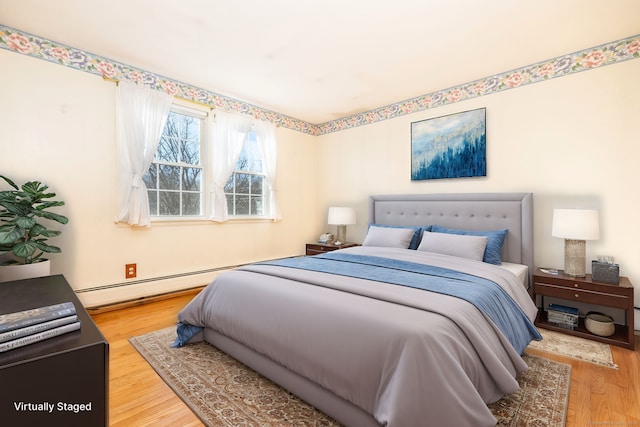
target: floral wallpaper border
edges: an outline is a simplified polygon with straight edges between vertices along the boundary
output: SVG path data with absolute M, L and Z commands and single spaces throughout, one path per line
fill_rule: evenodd
M 257 119 L 268 121 L 286 128 L 317 136 L 357 127 L 469 99 L 552 79 L 625 61 L 640 58 L 640 34 L 509 71 L 402 101 L 361 113 L 319 124 L 310 123 L 184 83 L 161 76 L 124 64 L 5 26 L 0 24 L 0 48 L 5 49 L 104 77 L 117 80 L 124 79 L 144 84 L 155 89 L 162 90 L 175 96 L 213 107 L 249 115 Z

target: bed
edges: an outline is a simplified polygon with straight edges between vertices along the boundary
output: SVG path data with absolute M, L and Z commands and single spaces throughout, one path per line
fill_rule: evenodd
M 368 230 L 363 245 L 311 257 L 299 257 L 253 264 L 221 274 L 180 312 L 176 345 L 203 339 L 302 398 L 346 426 L 403 426 L 422 425 L 491 426 L 497 422 L 486 405 L 519 388 L 515 377 L 528 367 L 520 356 L 531 339 L 541 339 L 533 324 L 536 308 L 527 291 L 533 269 L 532 193 L 484 193 L 468 194 L 383 195 L 370 197 Z M 496 247 L 496 236 L 502 236 L 502 244 Z

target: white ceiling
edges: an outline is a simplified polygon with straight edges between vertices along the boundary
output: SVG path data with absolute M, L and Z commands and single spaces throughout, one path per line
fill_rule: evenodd
M 640 0 L 238 0 L 0 0 L 0 23 L 54 41 L 312 123 L 317 124 L 365 111 L 640 33 Z

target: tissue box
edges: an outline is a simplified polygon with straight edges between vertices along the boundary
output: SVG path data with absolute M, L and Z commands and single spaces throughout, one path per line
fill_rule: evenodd
M 619 284 L 619 264 L 613 264 L 605 263 L 593 260 L 592 263 L 592 280 L 594 281 L 607 283 L 612 284 Z

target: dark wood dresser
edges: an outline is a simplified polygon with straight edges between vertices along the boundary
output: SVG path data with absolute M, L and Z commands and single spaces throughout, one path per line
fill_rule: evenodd
M 80 330 L 75 331 L 0 353 L 0 412 L 3 425 L 15 427 L 46 426 L 84 427 L 89 426 L 108 426 L 108 344 L 62 274 L 39 278 L 0 283 L 0 315 L 71 301 L 74 305 L 81 324 Z

